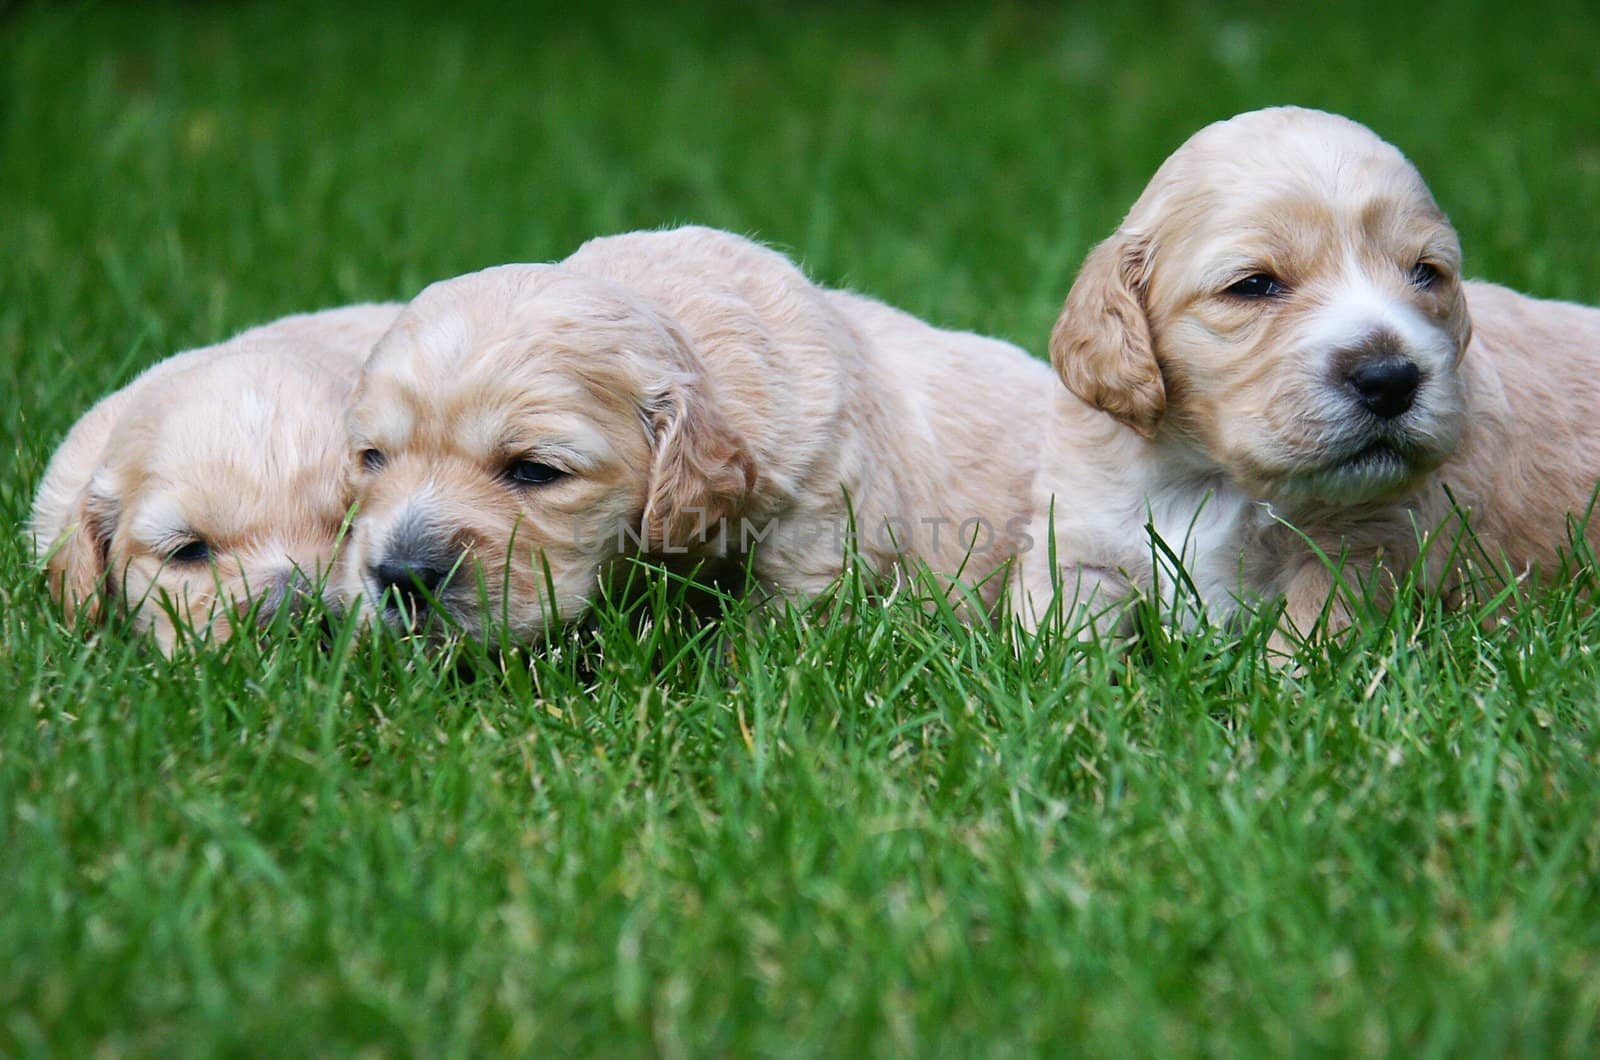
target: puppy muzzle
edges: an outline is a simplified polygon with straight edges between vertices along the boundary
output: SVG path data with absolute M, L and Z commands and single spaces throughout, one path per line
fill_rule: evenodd
M 305 615 L 317 594 L 315 582 L 297 566 L 276 574 L 261 597 L 256 613 L 258 624 L 267 625 L 280 611 L 294 618 Z
M 380 601 L 385 617 L 406 625 L 413 625 L 434 610 L 448 611 L 453 580 L 464 559 L 463 550 L 455 544 L 449 532 L 416 516 L 408 516 L 398 523 L 367 562 L 363 573 L 373 599 Z

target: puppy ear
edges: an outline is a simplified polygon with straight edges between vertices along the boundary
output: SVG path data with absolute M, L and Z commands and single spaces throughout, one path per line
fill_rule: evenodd
M 742 438 L 729 425 L 715 399 L 696 377 L 677 378 L 646 410 L 653 441 L 653 457 L 644 515 L 647 548 L 680 551 L 717 537 L 717 522 L 734 514 L 755 485 L 756 465 Z
M 45 569 L 49 588 L 53 598 L 64 607 L 68 624 L 93 623 L 100 617 L 102 592 L 110 592 L 110 586 L 101 586 L 109 561 L 109 552 L 117 516 L 117 506 L 114 498 L 97 489 L 92 480 L 84 489 L 70 511 L 61 538 L 48 558 Z
M 1457 344 L 1457 351 L 1455 360 L 1458 365 L 1465 356 L 1473 338 L 1473 324 L 1469 310 L 1463 283 L 1457 280 L 1449 314 L 1451 320 L 1450 329 Z
M 1049 348 L 1052 362 L 1065 385 L 1081 399 L 1124 422 L 1147 438 L 1153 436 L 1165 411 L 1166 393 L 1140 291 L 1148 249 L 1121 231 L 1093 249 L 1080 270 L 1052 332 Z

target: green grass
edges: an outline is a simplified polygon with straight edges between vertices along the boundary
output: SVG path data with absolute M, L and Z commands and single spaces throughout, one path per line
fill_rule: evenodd
M 0 537 L 0 1046 L 6 1054 L 492 1053 L 1593 1055 L 1600 1047 L 1600 681 L 1590 564 L 1573 586 L 1524 600 L 1497 630 L 1415 601 L 1285 672 L 1266 661 L 1264 629 L 1149 638 L 1134 651 L 966 629 L 912 605 L 698 624 L 664 602 L 565 636 L 536 654 L 428 656 L 405 640 L 289 632 L 168 659 L 112 628 L 86 641 L 63 630 L 17 532 Z M 1317 104 L 1365 120 L 1413 156 L 1460 229 L 1471 272 L 1548 295 L 1600 302 L 1600 29 L 1592 7 L 1463 3 L 1304 12 L 1291 5 L 939 8 L 813 4 L 620 10 L 247 4 L 25 6 L 0 20 L 0 421 L 11 459 L 0 481 L 0 517 L 19 528 L 48 451 L 90 401 L 157 357 L 290 311 L 359 299 L 406 297 L 428 280 L 503 261 L 557 259 L 592 234 L 690 220 L 756 234 L 794 252 L 821 281 L 858 286 L 942 324 L 998 333 L 1038 352 L 1080 257 L 1115 222 L 1164 155 L 1203 122 L 1268 102 Z

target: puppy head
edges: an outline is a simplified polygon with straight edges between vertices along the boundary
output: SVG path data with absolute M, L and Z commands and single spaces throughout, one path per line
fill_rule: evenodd
M 47 566 L 52 592 L 80 617 L 97 617 L 102 597 L 117 601 L 170 652 L 179 637 L 174 618 L 193 631 L 221 638 L 231 634 L 237 610 L 259 603 L 258 615 L 266 616 L 314 586 L 328 569 L 344 516 L 342 415 L 349 385 L 311 363 L 280 355 L 241 354 L 212 360 L 172 374 L 138 395 L 115 425 L 88 482 L 72 505 L 70 534 L 52 553 Z
M 437 605 L 468 632 L 498 621 L 524 641 L 583 612 L 607 563 L 630 551 L 686 551 L 705 541 L 709 527 L 733 512 L 752 484 L 752 463 L 740 440 L 725 423 L 689 341 L 670 318 L 618 286 L 548 265 L 502 266 L 436 284 L 422 292 L 375 350 L 365 369 L 348 419 L 357 512 L 344 571 L 347 594 L 401 622 Z
M 1457 366 L 1470 338 L 1457 237 L 1413 166 L 1396 149 L 1353 121 L 1316 111 L 1279 108 L 1242 115 L 1201 130 L 1164 163 L 1116 233 L 1089 254 L 1050 338 L 1053 363 L 1071 391 L 1149 437 L 1162 436 L 1198 450 L 1201 459 L 1268 499 L 1354 503 L 1396 493 L 1444 460 L 1458 441 L 1464 408 Z

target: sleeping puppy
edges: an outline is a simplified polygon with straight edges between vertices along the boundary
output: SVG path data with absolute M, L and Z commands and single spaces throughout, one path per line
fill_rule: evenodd
M 66 606 L 69 620 L 95 620 L 108 600 L 119 603 L 170 652 L 179 637 L 174 617 L 192 630 L 222 638 L 231 633 L 231 610 L 259 601 L 262 616 L 316 583 L 328 567 L 348 506 L 345 499 L 343 418 L 349 392 L 367 352 L 399 312 L 399 305 L 362 305 L 291 317 L 244 332 L 226 343 L 174 355 L 99 402 L 76 424 L 49 463 L 35 501 L 30 528 L 54 597 Z
M 786 257 L 728 233 L 694 227 L 592 240 L 559 265 L 508 265 L 438 283 L 422 292 L 376 349 L 363 374 L 349 418 L 358 509 L 344 570 L 348 594 L 404 623 L 436 606 L 468 632 L 499 624 L 524 641 L 584 613 L 608 567 L 636 554 L 693 563 L 748 556 L 761 592 L 801 601 L 822 592 L 839 576 L 852 550 L 877 574 L 903 574 L 909 561 L 975 590 L 969 599 L 987 609 L 1003 596 L 1000 572 L 1026 525 L 1035 455 L 1048 408 L 1049 370 L 1013 346 L 967 334 L 942 331 L 867 298 L 814 286 Z
M 1351 120 L 1306 109 L 1278 108 L 1241 115 L 1202 129 L 1165 162 L 1115 234 L 1088 255 L 1051 337 L 1051 358 L 1064 382 L 1040 482 L 1041 540 L 1053 532 L 1067 599 L 1112 603 L 1135 588 L 1173 600 L 1179 574 L 1138 529 L 1148 522 L 1182 562 L 1204 613 L 1224 620 L 1245 600 L 1284 593 L 1289 624 L 1304 633 L 1326 612 L 1335 628 L 1347 618 L 1318 550 L 1349 559 L 1355 573 L 1402 570 L 1417 557 L 1419 534 L 1435 532 L 1427 549 L 1430 577 L 1458 588 L 1461 533 L 1450 498 L 1470 515 L 1474 557 L 1510 577 L 1554 567 L 1571 516 L 1587 511 L 1600 467 L 1600 310 L 1527 298 L 1493 285 L 1462 282 L 1458 238 L 1414 167 L 1393 147 Z M 1024 573 L 1022 611 L 1036 621 L 1051 596 L 1048 565 L 1035 563 Z M 1600 541 L 1598 519 L 1588 526 L 1589 541 Z

